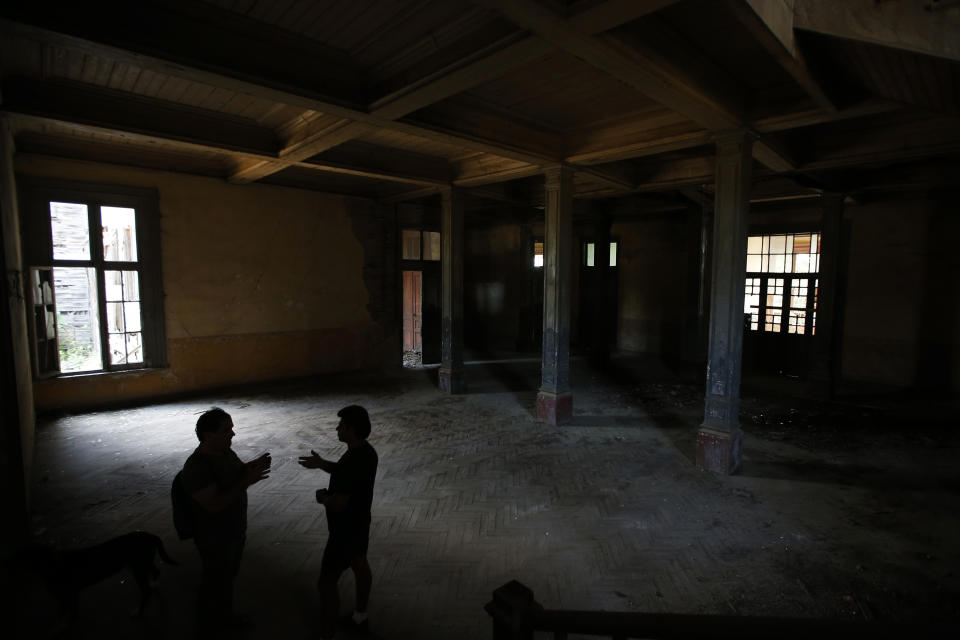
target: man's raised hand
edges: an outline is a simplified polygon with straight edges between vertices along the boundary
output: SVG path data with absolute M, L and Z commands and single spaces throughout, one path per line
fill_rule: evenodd
M 311 456 L 303 456 L 299 457 L 299 464 L 306 468 L 313 469 L 322 468 L 323 458 L 312 449 L 310 450 Z

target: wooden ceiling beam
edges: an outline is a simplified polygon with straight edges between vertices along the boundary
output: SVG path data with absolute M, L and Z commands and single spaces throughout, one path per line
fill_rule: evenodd
M 924 120 L 879 125 L 866 130 L 839 130 L 829 135 L 821 136 L 825 148 L 813 148 L 813 157 L 800 165 L 798 169 L 805 171 L 874 165 L 900 161 L 914 160 L 933 156 L 960 152 L 960 121 L 952 118 L 935 117 Z
M 940 11 L 926 9 L 930 2 L 913 1 L 881 2 L 874 0 L 794 0 L 794 28 L 827 35 L 842 39 L 868 43 L 910 51 L 960 62 L 960 39 L 956 36 L 960 29 L 960 13 L 952 9 Z
M 753 147 L 753 158 L 776 173 L 790 172 L 797 169 L 797 161 L 793 158 L 793 154 L 786 149 L 783 143 L 773 140 L 769 137 L 761 137 L 754 142 Z
M 278 141 L 271 130 L 244 119 L 230 117 L 221 113 L 156 99 L 142 97 L 106 88 L 95 88 L 80 83 L 57 80 L 40 80 L 18 77 L 7 77 L 2 80 L 2 103 L 0 107 L 5 112 L 42 117 L 54 120 L 92 126 L 102 129 L 112 128 L 126 133 L 191 143 L 203 147 L 249 154 L 261 157 L 275 157 Z
M 395 120 L 448 98 L 500 77 L 551 52 L 555 48 L 541 37 L 532 36 L 504 44 L 498 43 L 485 50 L 453 63 L 446 68 L 379 99 L 370 105 L 370 115 L 378 119 Z M 619 26 L 678 0 L 609 0 L 580 13 L 571 19 L 571 28 L 586 34 L 591 34 Z M 304 140 L 295 148 L 283 149 L 280 153 L 281 161 L 243 169 L 230 178 L 232 182 L 248 182 L 261 178 L 283 168 L 285 163 L 300 161 L 329 149 L 366 132 L 362 126 L 348 126 L 332 132 L 320 131 Z
M 814 76 L 808 67 L 796 43 L 793 30 L 794 16 L 792 6 L 785 2 L 766 0 L 727 0 L 726 4 L 734 17 L 743 25 L 754 38 L 807 93 L 819 107 L 829 112 L 837 112 L 837 106 Z
M 474 0 L 480 4 L 499 11 L 514 23 L 538 35 L 559 49 L 563 50 L 618 79 L 659 103 L 682 114 L 706 128 L 715 131 L 739 128 L 741 121 L 740 117 L 717 104 L 709 104 L 698 89 L 689 85 L 684 86 L 680 78 L 665 76 L 660 69 L 655 69 L 641 63 L 605 42 L 581 33 L 572 25 L 532 0 Z

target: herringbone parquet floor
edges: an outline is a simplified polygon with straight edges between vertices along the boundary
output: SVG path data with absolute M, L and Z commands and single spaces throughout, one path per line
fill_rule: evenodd
M 269 450 L 274 458 L 272 477 L 250 489 L 248 545 L 238 586 L 238 604 L 255 617 L 256 626 L 239 637 L 310 639 L 316 616 L 315 581 L 326 536 L 325 517 L 312 498 L 314 489 L 326 485 L 326 473 L 302 469 L 295 460 L 312 449 L 336 459 L 345 450 L 333 432 L 338 408 L 355 402 L 368 407 L 375 428 L 370 440 L 380 454 L 369 557 L 375 577 L 370 612 L 374 638 L 475 640 L 492 637 L 484 607 L 493 589 L 514 578 L 525 583 L 545 607 L 631 611 L 897 619 L 955 616 L 960 586 L 957 541 L 960 537 L 956 434 L 916 426 L 872 439 L 863 430 L 825 431 L 801 439 L 809 423 L 746 425 L 744 473 L 721 478 L 697 470 L 692 463 L 694 436 L 702 407 L 700 386 L 627 366 L 614 376 L 574 365 L 575 422 L 552 428 L 532 419 L 538 371 L 534 362 L 471 364 L 469 393 L 451 397 L 436 390 L 427 371 L 403 371 L 380 376 L 346 376 L 228 392 L 134 408 L 60 416 L 47 420 L 38 431 L 33 498 L 35 536 L 65 547 L 85 546 L 137 528 L 160 534 L 180 567 L 163 567 L 155 601 L 142 619 L 129 618 L 136 590 L 122 574 L 85 591 L 81 619 L 70 637 L 123 638 L 189 638 L 199 561 L 191 544 L 178 541 L 172 529 L 169 495 L 170 480 L 197 443 L 192 429 L 199 411 L 217 404 L 232 414 L 235 425 L 234 449 L 245 459 Z M 35 582 L 21 592 L 24 636 L 43 637 L 55 629 L 55 606 Z M 763 399 L 744 398 L 745 412 L 772 416 L 778 409 Z M 344 608 L 353 603 L 351 576 L 341 581 Z

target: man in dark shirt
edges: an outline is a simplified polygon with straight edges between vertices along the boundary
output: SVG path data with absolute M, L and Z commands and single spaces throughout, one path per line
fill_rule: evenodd
M 349 567 L 354 573 L 356 588 L 355 614 L 346 621 L 360 631 L 367 632 L 367 609 L 373 576 L 367 558 L 372 498 L 378 460 L 377 453 L 367 441 L 371 428 L 367 411 L 359 405 L 350 405 L 340 410 L 337 415 L 341 418 L 336 430 L 339 440 L 347 444 L 348 450 L 337 462 L 324 459 L 311 449 L 311 456 L 300 457 L 299 464 L 310 469 L 319 468 L 331 474 L 328 488 L 316 490 L 316 500 L 326 508 L 329 535 L 322 560 L 318 585 L 321 603 L 321 638 L 333 638 L 339 609 L 337 583 L 341 574 Z
M 233 610 L 233 589 L 245 541 L 247 506 L 246 488 L 268 477 L 271 461 L 269 452 L 244 464 L 230 447 L 234 434 L 231 416 L 221 408 L 212 408 L 201 415 L 196 424 L 196 435 L 201 443 L 187 459 L 181 473 L 182 486 L 194 503 L 194 539 L 202 562 L 202 578 L 197 602 L 198 630 L 205 636 L 220 633 L 242 621 Z

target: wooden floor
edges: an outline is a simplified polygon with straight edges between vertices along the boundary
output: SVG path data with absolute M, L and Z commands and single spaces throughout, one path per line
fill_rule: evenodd
M 956 618 L 960 591 L 960 482 L 955 464 L 960 437 L 935 416 L 902 423 L 866 409 L 829 408 L 744 393 L 745 462 L 742 474 L 723 478 L 697 470 L 692 462 L 695 432 L 702 413 L 702 384 L 625 360 L 603 373 L 574 362 L 575 422 L 567 427 L 547 427 L 532 418 L 539 373 L 534 362 L 484 362 L 468 366 L 469 393 L 450 397 L 435 389 L 435 370 L 407 370 L 380 376 L 346 376 L 229 392 L 129 409 L 60 416 L 43 423 L 38 433 L 33 492 L 35 537 L 66 547 L 86 546 L 137 528 L 160 534 L 180 567 L 163 566 L 156 599 L 143 618 L 130 619 L 136 589 L 124 574 L 86 590 L 81 600 L 81 618 L 70 638 L 189 638 L 199 561 L 193 545 L 178 541 L 171 527 L 169 482 L 196 444 L 193 428 L 198 412 L 215 404 L 232 413 L 236 432 L 233 448 L 245 459 L 270 450 L 274 459 L 272 477 L 250 489 L 248 544 L 238 585 L 239 606 L 253 616 L 257 626 L 239 637 L 311 639 L 317 616 L 315 582 L 326 537 L 325 520 L 312 491 L 326 484 L 326 474 L 298 467 L 296 458 L 312 449 L 334 459 L 345 450 L 333 433 L 338 408 L 355 402 L 369 407 L 373 423 L 371 442 L 380 453 L 370 552 L 374 581 L 370 612 L 373 638 L 395 639 L 490 639 L 490 622 L 483 608 L 495 588 L 514 578 L 525 583 L 546 608 L 895 620 Z M 55 605 L 35 580 L 28 580 L 20 594 L 23 637 L 46 637 L 56 630 Z M 352 577 L 341 582 L 345 608 L 352 604 Z

